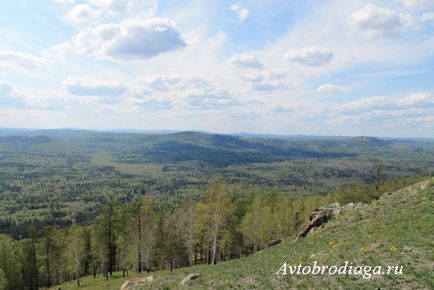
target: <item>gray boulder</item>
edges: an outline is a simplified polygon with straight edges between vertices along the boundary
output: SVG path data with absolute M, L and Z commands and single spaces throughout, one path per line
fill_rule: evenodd
M 188 283 L 192 280 L 194 280 L 198 278 L 202 274 L 198 273 L 192 273 L 183 278 L 179 284 L 181 286 L 182 286 Z

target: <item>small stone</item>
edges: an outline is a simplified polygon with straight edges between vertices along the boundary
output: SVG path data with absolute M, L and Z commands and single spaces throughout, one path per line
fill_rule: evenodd
M 194 280 L 198 278 L 202 274 L 198 273 L 192 273 L 183 278 L 179 284 L 181 286 L 182 286 L 188 283 L 192 280 Z
M 409 246 L 404 246 L 403 249 L 404 252 L 409 252 L 413 251 L 413 248 Z
M 126 290 L 133 289 L 137 287 L 143 286 L 146 284 L 153 282 L 153 276 L 146 276 L 148 277 L 133 278 L 135 279 L 126 280 L 122 285 L 120 289 L 121 290 Z

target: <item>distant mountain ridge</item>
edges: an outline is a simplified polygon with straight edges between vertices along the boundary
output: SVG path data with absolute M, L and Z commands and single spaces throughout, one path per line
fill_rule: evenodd
M 393 150 L 393 145 L 397 142 L 373 137 L 347 137 L 316 138 L 294 137 L 285 139 L 244 137 L 233 135 L 215 134 L 193 131 L 186 131 L 167 134 L 148 134 L 104 132 L 81 130 L 36 130 L 26 131 L 1 129 L 0 134 L 0 150 L 15 151 L 49 152 L 61 154 L 74 150 L 78 152 L 108 151 L 114 154 L 121 151 L 127 153 L 117 157 L 121 162 L 136 163 L 142 162 L 173 163 L 188 161 L 205 162 L 215 166 L 224 167 L 232 164 L 263 163 L 306 158 L 338 158 L 353 157 L 363 153 L 372 153 L 378 150 Z M 416 150 L 417 142 L 409 142 L 400 144 L 409 150 Z
M 359 137 L 353 137 L 345 141 L 346 143 L 351 145 L 368 146 L 383 146 L 388 145 L 392 142 L 378 138 L 374 137 L 361 136 L 357 136 Z
M 337 141 L 341 140 L 370 138 L 382 140 L 386 140 L 406 141 L 410 140 L 429 141 L 434 141 L 434 138 L 414 137 L 388 137 L 366 136 L 324 135 L 309 135 L 297 134 L 293 135 L 279 134 L 251 133 L 244 132 L 236 133 L 216 133 L 204 131 L 174 130 L 152 130 L 130 129 L 116 129 L 98 130 L 74 128 L 56 129 L 39 129 L 5 128 L 0 128 L 0 136 L 29 136 L 46 135 L 51 137 L 60 136 L 64 137 L 69 136 L 80 136 L 100 134 L 109 134 L 154 135 L 200 134 L 232 136 L 254 139 L 272 139 L 295 140 L 308 140 L 312 141 L 331 140 Z

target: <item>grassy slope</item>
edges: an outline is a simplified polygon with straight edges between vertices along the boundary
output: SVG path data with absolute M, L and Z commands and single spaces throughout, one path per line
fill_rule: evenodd
M 226 289 L 230 288 L 249 289 L 269 289 L 310 288 L 317 289 L 364 288 L 371 289 L 381 287 L 389 289 L 434 289 L 434 230 L 434 179 L 401 190 L 386 196 L 361 209 L 345 212 L 327 224 L 321 232 L 309 238 L 303 239 L 295 243 L 289 240 L 280 245 L 264 250 L 256 254 L 242 259 L 223 262 L 213 267 L 204 265 L 200 265 L 189 268 L 178 269 L 171 273 L 165 271 L 153 272 L 154 282 L 149 285 L 149 289 L 169 289 L 176 288 L 180 280 L 189 273 L 198 272 L 203 275 L 188 286 L 192 289 Z M 296 265 L 300 262 L 304 265 L 311 265 L 315 260 L 320 265 L 342 265 L 345 260 L 360 265 L 395 265 L 404 266 L 403 276 L 374 276 L 370 279 L 363 279 L 359 276 L 287 276 L 281 279 L 274 274 L 285 261 L 292 265 Z M 124 279 L 120 277 L 106 283 L 101 278 L 85 278 L 83 284 L 89 287 L 80 289 L 119 289 Z M 60 289 L 75 289 L 74 283 L 62 284 Z

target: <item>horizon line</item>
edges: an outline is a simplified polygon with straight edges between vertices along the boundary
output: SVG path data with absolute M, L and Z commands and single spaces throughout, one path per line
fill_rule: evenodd
M 434 140 L 434 137 L 419 136 L 415 137 L 401 136 L 394 136 L 362 135 L 330 135 L 310 134 L 296 133 L 292 134 L 288 133 L 268 133 L 246 132 L 220 132 L 204 130 L 188 129 L 145 129 L 123 128 L 113 128 L 109 129 L 95 128 L 90 129 L 88 128 L 74 128 L 70 127 L 54 128 L 40 128 L 18 127 L 0 127 L 0 130 L 35 131 L 79 131 L 100 132 L 124 134 L 130 133 L 133 134 L 147 133 L 152 134 L 150 133 L 165 135 L 180 133 L 191 132 L 219 135 L 237 135 L 235 136 L 249 135 L 267 137 L 265 136 L 276 137 L 320 137 L 324 138 L 328 137 L 337 138 L 345 138 L 364 137 L 386 139 L 425 139 Z

